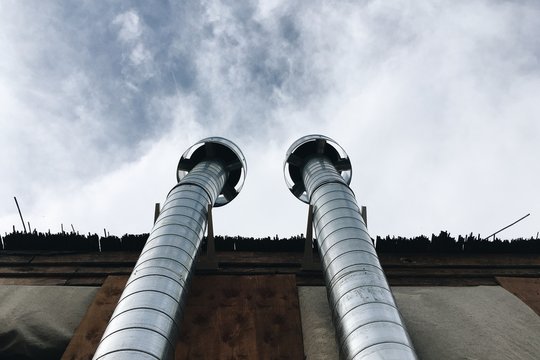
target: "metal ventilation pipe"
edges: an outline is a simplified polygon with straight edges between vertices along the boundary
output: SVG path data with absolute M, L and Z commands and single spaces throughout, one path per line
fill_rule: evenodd
M 204 139 L 191 147 L 184 153 L 178 164 L 177 173 L 178 184 L 170 191 L 110 320 L 93 359 L 173 359 L 189 283 L 198 252 L 206 227 L 209 205 L 222 206 L 234 199 L 243 186 L 247 168 L 245 159 L 238 146 L 223 138 L 213 137 Z
M 344 150 L 333 139 L 320 135 L 309 135 L 301 138 L 291 145 L 287 152 L 284 168 L 286 182 L 292 193 L 302 201 L 311 204 L 313 208 L 313 223 L 321 260 L 341 358 L 349 360 L 400 359 L 417 359 L 411 342 L 378 259 L 376 252 L 353 193 L 349 186 L 352 173 L 350 160 Z

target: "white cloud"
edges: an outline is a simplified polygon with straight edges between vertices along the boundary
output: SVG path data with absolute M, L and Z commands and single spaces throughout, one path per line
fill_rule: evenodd
M 112 21 L 112 25 L 118 28 L 118 39 L 126 48 L 126 52 L 123 56 L 128 59 L 130 64 L 133 68 L 129 67 L 123 70 L 123 74 L 128 87 L 135 88 L 137 92 L 140 90 L 134 83 L 146 81 L 154 76 L 155 72 L 152 52 L 145 46 L 144 25 L 138 14 L 135 10 L 131 9 L 116 16 Z
M 122 41 L 127 43 L 134 42 L 139 40 L 142 34 L 142 27 L 140 19 L 137 13 L 133 10 L 129 10 L 116 16 L 112 22 L 115 25 L 121 26 L 118 33 L 118 38 Z

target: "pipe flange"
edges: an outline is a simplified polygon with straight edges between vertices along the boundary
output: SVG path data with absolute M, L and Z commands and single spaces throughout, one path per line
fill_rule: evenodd
M 243 187 L 247 171 L 247 163 L 245 158 L 238 146 L 229 140 L 221 137 L 209 137 L 201 140 L 186 150 L 179 161 L 177 168 L 177 181 L 181 180 L 199 163 L 206 160 L 212 160 L 221 162 L 228 173 L 227 180 L 220 194 L 217 198 L 214 204 L 215 207 L 223 206 L 231 201 L 236 197 Z
M 344 180 L 349 186 L 352 175 L 352 169 L 349 157 L 343 148 L 332 139 L 323 135 L 314 134 L 305 136 L 295 141 L 289 148 L 286 154 L 286 159 L 284 163 L 284 171 L 285 181 L 289 189 L 297 198 L 306 203 L 310 203 L 308 197 L 303 181 L 302 174 L 303 168 L 307 160 L 318 155 L 327 157 L 330 160 Z

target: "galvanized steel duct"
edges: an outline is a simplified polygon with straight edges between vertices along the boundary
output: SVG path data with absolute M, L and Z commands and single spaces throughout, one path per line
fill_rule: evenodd
M 351 166 L 348 156 L 342 148 L 330 138 L 320 135 L 310 135 L 297 140 L 288 150 L 284 167 L 286 181 L 292 193 L 302 201 L 310 203 L 313 207 L 313 223 L 321 260 L 341 358 L 349 360 L 400 359 L 417 359 L 414 349 L 392 295 L 354 195 L 348 185 L 351 178 Z
M 202 140 L 186 151 L 180 160 L 177 171 L 178 184 L 170 191 L 117 305 L 93 359 L 173 359 L 185 302 L 192 271 L 207 224 L 207 214 L 209 205 L 220 206 L 229 202 L 237 195 L 243 184 L 247 168 L 243 154 L 235 144 L 223 138 L 215 137 Z

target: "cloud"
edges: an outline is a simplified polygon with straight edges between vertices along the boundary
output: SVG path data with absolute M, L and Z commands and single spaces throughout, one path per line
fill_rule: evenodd
M 144 32 L 143 34 L 144 25 L 136 11 L 130 10 L 115 17 L 112 22 L 112 25 L 118 27 L 118 39 L 127 49 L 127 54 L 123 54 L 123 58 L 129 59 L 129 65 L 124 68 L 122 72 L 129 87 L 136 91 L 141 91 L 140 87 L 136 85 L 148 80 L 155 76 L 155 71 L 153 60 L 153 54 L 147 48 L 144 43 Z
M 309 133 L 324 133 L 334 138 L 348 151 L 353 162 L 353 188 L 361 204 L 368 205 L 371 233 L 413 235 L 446 229 L 454 233 L 479 232 L 485 235 L 531 211 L 532 217 L 503 234 L 509 236 L 536 235 L 539 191 L 534 181 L 540 173 L 535 151 L 540 133 L 538 96 L 540 92 L 539 55 L 540 6 L 533 2 L 491 2 L 478 0 L 470 2 L 384 1 L 328 3 L 320 0 L 299 4 L 281 1 L 263 2 L 146 3 L 142 2 L 80 3 L 62 7 L 52 2 L 8 3 L 0 14 L 1 46 L 5 50 L 0 61 L 0 143 L 2 147 L 0 202 L 0 229 L 7 231 L 18 222 L 11 196 L 19 195 L 24 211 L 42 227 L 68 221 L 86 231 L 100 231 L 103 226 L 116 233 L 148 231 L 144 225 L 151 216 L 154 202 L 162 200 L 174 180 L 174 168 L 181 153 L 201 137 L 218 135 L 230 138 L 243 149 L 250 165 L 245 189 L 235 201 L 215 214 L 217 233 L 252 235 L 289 235 L 304 232 L 306 207 L 288 193 L 282 177 L 282 162 L 286 149 L 295 139 Z
M 142 33 L 142 28 L 138 14 L 134 10 L 129 10 L 115 17 L 112 23 L 120 27 L 118 37 L 122 41 L 127 43 L 136 42 L 141 37 Z

